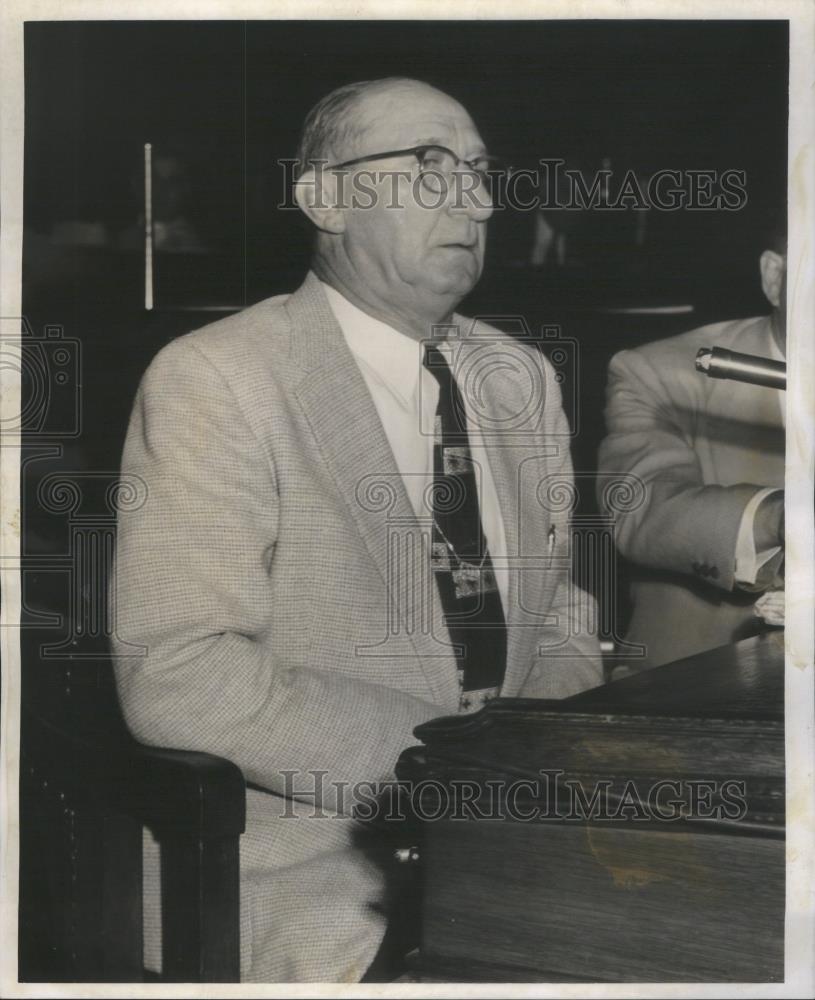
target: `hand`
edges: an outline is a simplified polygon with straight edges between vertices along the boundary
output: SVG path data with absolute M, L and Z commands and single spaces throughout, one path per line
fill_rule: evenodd
M 754 539 L 756 552 L 760 553 L 778 547 L 784 547 L 785 541 L 784 496 L 783 490 L 768 496 L 761 503 L 756 512 L 754 522 Z
M 772 626 L 783 627 L 785 623 L 785 593 L 783 589 L 778 589 L 765 592 L 755 603 L 755 614 L 767 624 Z

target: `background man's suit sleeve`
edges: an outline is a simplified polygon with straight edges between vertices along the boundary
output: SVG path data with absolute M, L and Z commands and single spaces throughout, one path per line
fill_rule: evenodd
M 628 513 L 615 512 L 618 550 L 631 561 L 652 568 L 674 571 L 693 576 L 728 591 L 733 589 L 737 537 L 744 509 L 760 487 L 747 484 L 725 486 L 705 484 L 697 455 L 692 446 L 692 425 L 699 403 L 677 383 L 667 384 L 641 351 L 624 351 L 614 357 L 610 363 L 606 413 L 607 436 L 599 451 L 599 470 L 605 474 L 626 473 L 638 476 L 645 488 L 644 503 Z
M 267 571 L 277 541 L 279 507 L 270 457 L 261 449 L 223 378 L 189 340 L 183 338 L 163 350 L 146 375 L 138 394 L 124 451 L 123 472 L 140 476 L 147 485 L 147 503 L 120 519 L 117 565 L 111 598 L 120 639 L 147 646 L 146 656 L 123 656 L 129 649 L 115 641 L 117 683 L 125 717 L 136 737 L 147 743 L 207 751 L 227 757 L 241 767 L 248 780 L 282 794 L 286 789 L 281 770 L 328 770 L 330 780 L 354 782 L 389 778 L 399 752 L 410 743 L 413 726 L 442 712 L 439 707 L 385 686 L 329 672 L 319 663 L 295 667 L 272 661 L 262 637 L 273 625 Z

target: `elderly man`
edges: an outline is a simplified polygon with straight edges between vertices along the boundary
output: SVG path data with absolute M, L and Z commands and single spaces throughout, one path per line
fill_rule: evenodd
M 695 371 L 694 362 L 698 348 L 717 347 L 783 361 L 786 341 L 785 290 L 786 236 L 775 230 L 759 259 L 762 287 L 772 314 L 711 325 L 616 355 L 610 363 L 606 415 L 608 435 L 600 447 L 600 472 L 634 474 L 645 484 L 644 503 L 616 516 L 618 549 L 634 564 L 632 586 L 633 612 L 626 639 L 645 648 L 639 666 L 655 666 L 741 639 L 758 629 L 763 608 L 755 605 L 763 591 L 781 591 L 784 537 L 784 396 L 780 391 L 737 382 L 709 380 Z
M 118 552 L 118 635 L 147 647 L 145 658 L 119 658 L 116 675 L 127 722 L 141 741 L 216 752 L 238 763 L 249 782 L 247 831 L 241 845 L 242 979 L 256 981 L 356 981 L 371 967 L 385 932 L 383 872 L 356 843 L 355 790 L 388 780 L 416 725 L 436 715 L 475 710 L 494 695 L 567 696 L 600 682 L 596 643 L 574 619 L 582 597 L 569 582 L 567 510 L 546 502 L 548 488 L 571 481 L 568 432 L 556 383 L 542 356 L 488 327 L 454 315 L 455 306 L 479 279 L 491 206 L 484 146 L 469 115 L 455 100 L 418 81 L 391 79 L 344 86 L 318 103 L 304 125 L 296 199 L 316 230 L 312 271 L 296 293 L 266 301 L 172 343 L 154 360 L 139 390 L 124 455 L 124 470 L 144 478 L 150 495 L 143 509 L 122 516 Z

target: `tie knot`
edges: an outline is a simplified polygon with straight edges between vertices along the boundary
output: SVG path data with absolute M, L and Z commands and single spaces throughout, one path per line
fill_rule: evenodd
M 426 369 L 436 380 L 439 386 L 439 395 L 437 413 L 441 420 L 446 445 L 468 445 L 466 408 L 456 380 L 446 356 L 433 344 L 425 343 L 423 363 Z
M 451 382 L 455 381 L 449 364 L 445 356 L 437 347 L 430 343 L 426 343 L 424 349 L 423 364 L 428 371 L 439 383 L 444 388 L 449 388 Z

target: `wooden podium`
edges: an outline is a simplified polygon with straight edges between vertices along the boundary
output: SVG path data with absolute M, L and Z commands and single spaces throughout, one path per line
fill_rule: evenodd
M 404 751 L 396 772 L 409 789 L 422 884 L 420 974 L 423 981 L 769 982 L 783 980 L 785 878 L 783 632 L 774 632 L 609 684 L 564 701 L 498 699 L 476 715 L 435 719 L 415 730 L 424 745 Z

